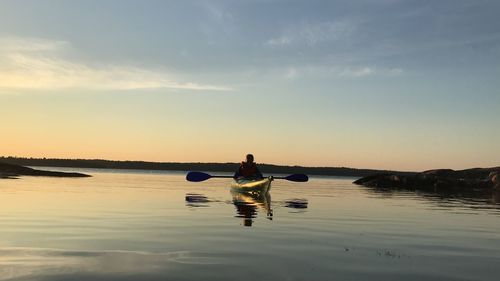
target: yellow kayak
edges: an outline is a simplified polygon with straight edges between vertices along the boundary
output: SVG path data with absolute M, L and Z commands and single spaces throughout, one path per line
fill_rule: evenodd
M 271 182 L 273 181 L 273 177 L 267 177 L 269 178 L 257 179 L 247 179 L 243 178 L 234 180 L 233 181 L 231 185 L 232 190 L 240 192 L 251 193 L 261 193 L 263 194 L 268 193 L 271 187 Z

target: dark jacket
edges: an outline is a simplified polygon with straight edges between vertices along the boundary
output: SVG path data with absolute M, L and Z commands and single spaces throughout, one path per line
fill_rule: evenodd
M 240 177 L 251 178 L 262 178 L 263 176 L 262 174 L 255 163 L 249 164 L 246 162 L 241 162 L 240 166 L 233 176 L 235 179 Z

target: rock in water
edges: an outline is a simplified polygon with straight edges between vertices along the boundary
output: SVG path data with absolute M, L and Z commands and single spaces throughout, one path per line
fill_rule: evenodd
M 500 166 L 493 168 L 477 168 L 457 171 L 449 169 L 442 169 L 425 171 L 420 173 L 386 173 L 368 176 L 354 181 L 355 184 L 378 188 L 399 189 L 424 190 L 441 191 L 452 191 L 478 189 L 485 189 L 500 188 Z
M 79 173 L 58 172 L 38 170 L 23 166 L 4 163 L 0 162 L 0 174 L 8 178 L 12 178 L 18 176 L 38 176 L 61 177 L 90 177 L 90 175 Z
M 494 188 L 500 190 L 500 171 L 492 171 L 494 172 L 490 172 L 490 174 L 488 176 L 489 182 L 490 180 L 494 187 Z

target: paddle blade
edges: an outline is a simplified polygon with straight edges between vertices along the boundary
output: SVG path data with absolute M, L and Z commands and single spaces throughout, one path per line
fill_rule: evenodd
M 204 181 L 211 178 L 212 176 L 206 173 L 200 172 L 189 172 L 186 176 L 186 180 L 188 181 L 195 182 L 199 182 Z
M 307 182 L 308 180 L 308 176 L 304 174 L 291 174 L 293 175 L 286 176 L 284 179 L 291 181 L 298 182 Z

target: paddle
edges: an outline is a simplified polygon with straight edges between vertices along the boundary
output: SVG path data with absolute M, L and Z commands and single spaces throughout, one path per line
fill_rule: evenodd
M 233 178 L 233 176 L 227 175 L 211 175 L 206 173 L 200 172 L 189 172 L 186 176 L 186 180 L 188 181 L 195 182 L 199 182 L 204 181 L 211 178 Z M 292 174 L 285 177 L 272 177 L 275 179 L 283 179 L 296 182 L 307 182 L 308 180 L 308 176 L 304 174 Z

